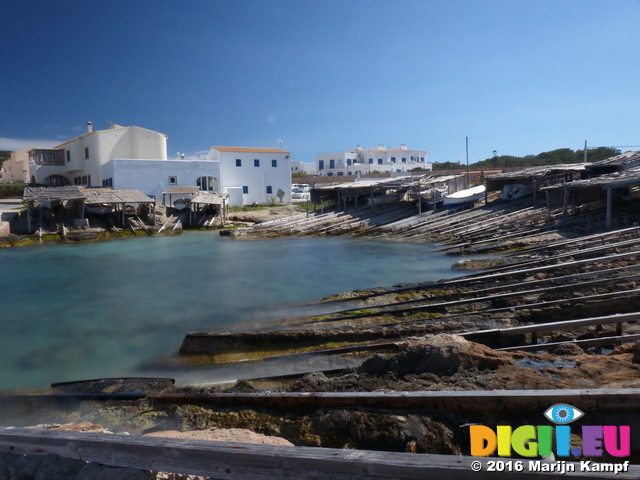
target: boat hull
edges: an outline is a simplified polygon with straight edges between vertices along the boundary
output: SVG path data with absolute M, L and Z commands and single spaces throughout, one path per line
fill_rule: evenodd
M 443 198 L 443 204 L 447 209 L 456 208 L 463 205 L 474 203 L 479 200 L 484 196 L 485 190 L 484 184 L 479 186 L 460 191 L 447 195 Z

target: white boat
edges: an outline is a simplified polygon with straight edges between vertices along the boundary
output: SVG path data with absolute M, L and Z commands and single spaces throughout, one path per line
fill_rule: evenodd
M 449 194 L 444 196 L 443 203 L 447 209 L 454 208 L 469 203 L 473 203 L 482 198 L 485 192 L 485 185 L 480 185 L 475 187 L 474 187 Z
M 124 212 L 126 216 L 132 216 L 137 214 L 138 204 L 125 204 L 124 207 Z
M 173 208 L 177 210 L 183 210 L 191 206 L 191 199 L 189 198 L 178 198 L 173 201 Z
M 513 184 L 508 184 L 503 187 L 501 198 L 504 200 L 511 200 L 533 194 L 533 185 Z
M 111 212 L 113 208 L 111 204 L 86 204 L 86 210 L 91 213 L 99 215 L 103 215 L 107 214 Z

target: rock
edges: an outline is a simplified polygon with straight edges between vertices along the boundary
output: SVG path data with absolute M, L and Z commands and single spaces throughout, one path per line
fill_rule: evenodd
M 390 372 L 399 377 L 403 377 L 409 374 L 418 374 L 429 373 L 442 376 L 451 376 L 463 368 L 467 369 L 472 368 L 480 370 L 488 369 L 495 370 L 501 365 L 514 363 L 510 357 L 478 344 L 472 344 L 460 336 L 445 334 L 431 335 L 407 342 L 407 348 L 399 354 L 390 356 L 377 355 L 364 362 L 358 370 L 359 373 L 366 373 L 374 375 L 383 375 Z
M 580 355 L 584 354 L 584 350 L 577 345 L 578 344 L 572 343 L 564 343 L 554 348 L 551 353 L 555 355 Z

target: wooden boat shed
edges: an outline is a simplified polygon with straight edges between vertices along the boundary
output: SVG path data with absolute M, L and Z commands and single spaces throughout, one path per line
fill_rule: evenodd
M 623 202 L 629 213 L 640 213 L 632 211 L 633 207 L 632 200 L 640 200 L 640 167 L 635 167 L 623 171 L 568 183 L 548 186 L 540 189 L 547 195 L 547 207 L 550 215 L 551 210 L 563 207 L 563 221 L 567 220 L 570 209 L 573 214 L 589 212 L 604 206 L 605 210 L 605 228 L 610 230 L 614 203 L 619 205 Z
M 195 206 L 196 210 L 202 210 L 206 207 L 216 207 L 219 213 L 221 225 L 222 227 L 226 222 L 226 218 L 229 213 L 229 195 L 225 193 L 210 192 L 198 191 L 191 200 L 191 207 Z M 190 216 L 193 209 L 190 207 Z
M 124 206 L 127 204 L 146 204 L 151 206 L 151 212 L 153 216 L 155 225 L 155 200 L 137 190 L 121 190 L 99 189 L 88 189 L 83 192 L 85 197 L 84 198 L 82 217 L 84 217 L 84 208 L 86 204 L 102 204 L 113 205 L 115 210 L 120 210 L 122 217 L 122 225 L 125 226 L 125 210 Z
M 463 175 L 430 175 L 406 176 L 373 180 L 364 180 L 318 187 L 317 186 L 310 191 L 311 195 L 310 201 L 315 204 L 321 204 L 326 201 L 334 201 L 345 209 L 348 201 L 352 201 L 357 209 L 360 204 L 364 205 L 368 204 L 373 208 L 374 204 L 379 203 L 384 207 L 387 203 L 398 202 L 405 198 L 406 194 L 411 193 L 418 195 L 423 191 L 432 189 L 437 185 L 446 185 L 450 193 L 464 188 L 465 179 Z
M 168 195 L 169 202 L 168 206 L 173 206 L 173 197 L 177 199 L 185 198 L 189 198 L 193 199 L 196 194 L 201 191 L 199 186 L 191 186 L 189 187 L 170 187 L 162 192 L 163 197 L 162 204 L 167 206 L 166 199 Z
M 89 188 L 77 186 L 51 187 L 26 187 L 23 194 L 23 198 L 27 203 L 27 215 L 29 228 L 31 231 L 31 221 L 32 209 L 36 203 L 42 206 L 56 203 L 61 205 L 64 202 L 77 201 L 81 202 L 81 218 L 85 217 L 85 206 L 88 204 L 108 204 L 117 207 L 119 204 L 123 213 L 123 225 L 124 223 L 124 204 L 151 204 L 155 214 L 155 200 L 136 190 L 115 190 L 99 188 Z
M 486 190 L 485 193 L 485 200 L 490 192 L 498 191 L 502 191 L 506 185 L 515 184 L 521 184 L 533 187 L 533 202 L 535 205 L 536 199 L 536 192 L 545 186 L 560 183 L 571 182 L 575 180 L 585 178 L 591 164 L 587 163 L 581 163 L 577 164 L 564 164 L 545 166 L 535 166 L 512 172 L 508 172 L 492 175 L 488 175 L 485 179 Z

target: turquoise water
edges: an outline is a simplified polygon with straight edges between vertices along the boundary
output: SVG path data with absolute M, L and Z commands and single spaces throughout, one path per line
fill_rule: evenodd
M 34 246 L 0 250 L 0 390 L 49 387 L 49 383 L 81 379 L 142 374 L 141 366 L 156 359 L 177 353 L 185 333 L 209 329 L 222 330 L 264 321 L 271 306 L 309 301 L 340 292 L 404 282 L 415 282 L 452 277 L 460 274 L 449 267 L 458 259 L 434 254 L 424 245 L 343 238 L 288 239 L 245 241 L 222 238 L 215 232 L 199 232 L 170 237 L 150 237 L 89 243 Z

